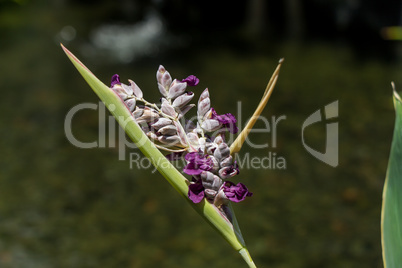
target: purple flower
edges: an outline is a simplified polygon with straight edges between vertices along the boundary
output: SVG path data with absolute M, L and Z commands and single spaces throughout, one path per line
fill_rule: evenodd
M 191 75 L 186 78 L 180 81 L 182 82 L 186 82 L 188 86 L 195 86 L 199 83 L 199 79 L 195 76 L 193 75 Z
M 238 132 L 238 129 L 236 125 L 237 120 L 236 119 L 231 113 L 220 115 L 217 114 L 214 108 L 211 108 L 212 113 L 211 118 L 212 119 L 218 120 L 221 125 L 222 123 L 222 127 L 223 127 L 227 128 L 230 132 L 234 134 Z
M 226 181 L 222 188 L 226 196 L 230 201 L 237 202 L 243 201 L 246 197 L 251 197 L 252 193 L 248 191 L 247 187 L 243 184 L 239 182 L 236 186 L 233 182 L 227 181 Z
M 198 203 L 201 202 L 204 197 L 205 197 L 204 188 L 202 184 L 202 180 L 200 179 L 196 181 L 196 182 L 189 185 L 188 198 L 194 202 L 194 203 Z
M 192 153 L 188 153 L 185 157 L 185 159 L 188 163 L 184 168 L 183 170 L 186 174 L 191 175 L 200 175 L 203 171 L 207 171 L 211 170 L 213 166 L 213 162 L 211 158 L 206 155 L 201 154 L 197 152 L 190 152 Z
M 112 87 L 116 84 L 121 84 L 120 79 L 118 74 L 114 74 L 112 77 L 111 82 L 111 87 Z

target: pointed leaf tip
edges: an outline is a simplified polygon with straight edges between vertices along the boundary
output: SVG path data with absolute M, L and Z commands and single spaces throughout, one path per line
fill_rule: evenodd
M 259 117 L 266 105 L 271 95 L 276 84 L 281 66 L 285 58 L 281 58 L 277 66 L 268 83 L 261 100 L 256 109 L 254 113 L 244 128 L 230 147 L 231 156 L 239 152 L 248 135 Z
M 400 102 L 402 102 L 401 96 L 399 95 L 397 91 L 396 92 L 395 83 L 393 82 L 391 82 L 391 84 L 393 91 L 394 98 Z
M 87 70 L 85 71 L 87 71 L 93 75 L 93 74 L 79 59 L 72 53 L 61 43 L 60 44 L 63 50 L 71 61 L 74 63 L 74 62 L 79 64 L 80 65 L 84 68 Z

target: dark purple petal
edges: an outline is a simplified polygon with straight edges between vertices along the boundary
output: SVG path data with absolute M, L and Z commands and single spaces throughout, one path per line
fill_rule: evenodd
M 118 74 L 114 74 L 112 77 L 111 82 L 111 87 L 112 87 L 116 84 L 121 84 L 120 79 Z
M 243 201 L 246 197 L 251 197 L 252 195 L 252 193 L 248 191 L 247 187 L 244 184 L 240 183 L 239 183 L 236 185 L 233 184 L 235 183 L 228 181 L 224 183 L 223 190 L 227 198 L 231 201 L 235 202 L 239 202 Z
M 194 175 L 199 175 L 201 174 L 203 170 L 202 170 L 195 165 L 195 164 L 191 162 L 185 166 L 183 170 L 183 172 L 184 172 L 189 175 L 193 176 Z
M 183 170 L 186 174 L 191 175 L 197 175 L 201 174 L 202 171 L 207 171 L 211 170 L 213 166 L 213 162 L 211 158 L 207 155 L 202 154 L 197 152 L 193 152 L 186 154 L 185 159 L 188 163 L 187 164 L 184 168 Z
M 206 171 L 211 170 L 213 166 L 213 162 L 211 158 L 206 155 L 201 154 L 197 152 L 190 152 L 192 153 L 188 153 L 185 157 L 185 159 L 188 163 L 184 168 L 183 170 L 186 174 L 191 175 L 197 175 L 201 174 L 202 171 Z
M 195 76 L 193 75 L 191 75 L 181 81 L 182 82 L 186 82 L 188 86 L 195 86 L 199 83 L 199 79 Z
M 211 108 L 212 113 L 211 115 L 211 119 L 214 119 L 220 121 L 218 122 L 222 124 L 222 127 L 227 128 L 230 132 L 234 134 L 238 132 L 238 129 L 236 125 L 237 120 L 236 119 L 231 113 L 220 115 L 217 114 L 214 108 Z
M 185 160 L 190 161 L 194 161 L 198 155 L 198 153 L 196 152 L 192 152 L 187 154 L 186 153 Z
M 203 186 L 201 180 L 199 180 L 194 183 L 189 185 L 188 198 L 194 202 L 194 203 L 198 203 L 201 202 L 205 195 Z

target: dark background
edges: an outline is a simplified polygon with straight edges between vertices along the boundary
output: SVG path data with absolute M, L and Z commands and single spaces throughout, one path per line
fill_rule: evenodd
M 213 105 L 220 113 L 236 113 L 237 101 L 241 101 L 243 126 L 258 103 L 267 82 L 279 59 L 285 58 L 277 86 L 263 115 L 267 117 L 285 115 L 286 119 L 279 124 L 277 146 L 258 150 L 245 145 L 241 153 L 262 158 L 272 152 L 286 159 L 286 170 L 243 168 L 234 181 L 244 182 L 255 195 L 234 207 L 247 245 L 258 267 L 382 267 L 380 232 L 380 217 L 382 190 L 392 136 L 394 117 L 390 82 L 395 81 L 397 88 L 401 88 L 401 42 L 388 34 L 385 27 L 401 25 L 402 1 L 324 1 L 320 0 L 252 1 L 94 1 L 5 1 L 0 2 L 0 127 L 0 267 L 246 267 L 241 257 L 187 205 L 161 175 L 148 169 L 130 169 L 128 157 L 136 149 L 127 149 L 125 161 L 119 161 L 117 148 L 80 149 L 72 145 L 65 136 L 64 121 L 68 110 L 81 103 L 98 103 L 98 99 L 60 49 L 60 41 L 86 64 L 107 85 L 112 75 L 118 72 L 123 80 L 132 79 L 142 88 L 147 99 L 156 102 L 159 98 L 154 74 L 161 63 L 180 80 L 190 74 L 197 75 L 202 82 L 194 91 L 198 96 L 205 87 L 209 88 Z M 317 160 L 304 149 L 301 140 L 301 127 L 305 119 L 315 111 L 336 100 L 339 104 L 339 164 L 335 169 Z M 93 141 L 98 139 L 98 111 L 88 109 L 77 114 L 73 121 L 73 133 L 81 141 Z M 307 144 L 324 151 L 325 137 L 325 121 L 311 127 L 306 133 Z M 270 133 L 253 133 L 250 138 L 256 143 L 271 143 Z

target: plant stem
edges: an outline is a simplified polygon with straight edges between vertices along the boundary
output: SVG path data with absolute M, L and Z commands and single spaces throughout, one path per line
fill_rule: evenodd
M 251 268 L 256 268 L 256 266 L 251 257 L 247 249 L 247 248 L 243 247 L 245 248 L 242 248 L 239 252 L 244 260 L 248 265 Z

